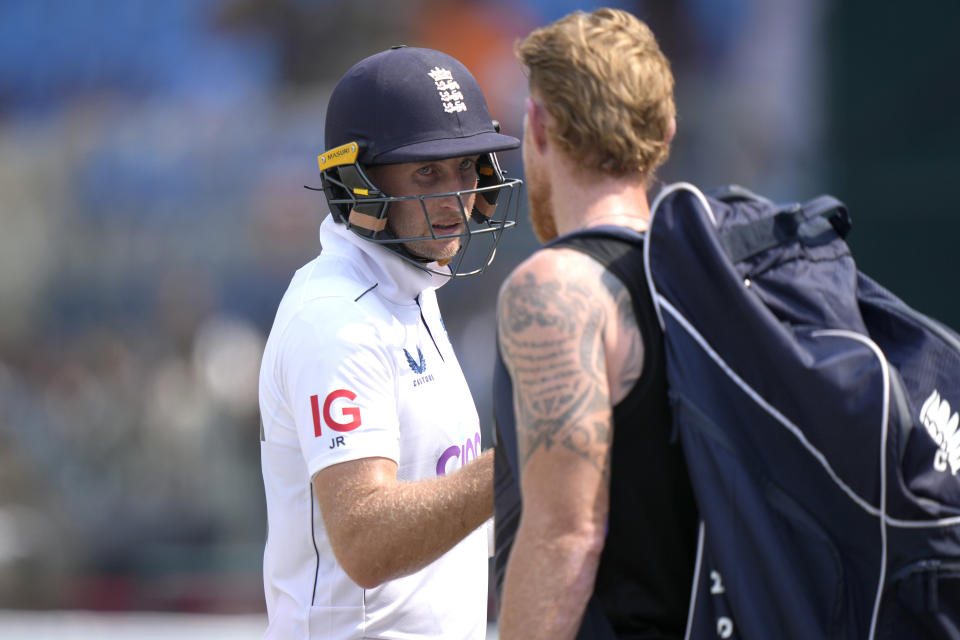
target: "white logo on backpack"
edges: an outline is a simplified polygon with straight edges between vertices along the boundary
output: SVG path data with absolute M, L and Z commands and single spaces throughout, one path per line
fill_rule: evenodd
M 949 468 L 953 475 L 957 475 L 960 465 L 960 431 L 957 426 L 960 422 L 960 414 L 951 411 L 950 403 L 941 397 L 939 391 L 935 389 L 923 404 L 919 417 L 931 437 L 939 448 L 934 460 L 934 467 L 937 471 L 946 472 Z

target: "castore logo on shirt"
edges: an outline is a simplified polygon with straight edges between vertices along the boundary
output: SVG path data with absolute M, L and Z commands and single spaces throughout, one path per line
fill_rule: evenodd
M 343 418 L 349 418 L 349 420 L 341 421 L 334 419 L 331 410 L 334 402 L 342 398 L 352 402 L 358 397 L 354 392 L 344 389 L 333 390 L 326 397 L 323 404 L 323 421 L 332 429 L 339 432 L 346 432 L 351 431 L 361 426 L 361 417 L 360 408 L 355 406 L 341 406 L 340 413 Z M 316 438 L 322 436 L 319 401 L 319 395 L 311 395 L 310 399 Z
M 419 357 L 419 363 L 413 358 L 409 351 L 404 348 L 403 350 L 406 356 L 407 361 L 411 369 L 414 373 L 421 374 L 426 371 L 426 364 L 424 356 L 419 346 L 416 349 Z

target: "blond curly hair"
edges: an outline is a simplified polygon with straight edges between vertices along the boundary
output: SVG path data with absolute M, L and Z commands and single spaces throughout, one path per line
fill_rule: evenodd
M 577 11 L 532 32 L 516 46 L 515 53 L 527 72 L 531 93 L 542 99 L 554 122 L 547 132 L 571 158 L 576 158 L 580 165 L 612 176 L 624 176 L 636 171 L 648 178 L 666 159 L 675 116 L 674 81 L 669 65 L 648 25 L 623 10 L 603 8 L 589 13 Z

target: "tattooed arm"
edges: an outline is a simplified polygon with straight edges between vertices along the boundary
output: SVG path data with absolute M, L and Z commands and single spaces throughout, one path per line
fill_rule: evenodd
M 604 538 L 608 508 L 613 405 L 627 394 L 639 375 L 642 364 L 642 345 L 627 290 L 595 261 L 580 252 L 567 249 L 540 251 L 519 267 L 501 289 L 498 307 L 499 344 L 514 385 L 514 405 L 521 471 L 522 516 L 506 573 L 499 630 L 500 638 L 574 638 L 592 590 Z

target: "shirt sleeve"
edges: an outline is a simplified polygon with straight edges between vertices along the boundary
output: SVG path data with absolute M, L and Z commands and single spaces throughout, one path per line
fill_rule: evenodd
M 397 408 L 397 371 L 374 322 L 360 318 L 349 318 L 357 313 L 338 301 L 331 301 L 321 313 L 303 314 L 293 320 L 289 327 L 283 355 L 283 375 L 285 391 L 293 413 L 301 449 L 311 477 L 318 471 L 337 463 L 369 457 L 384 457 L 399 462 L 399 424 Z

